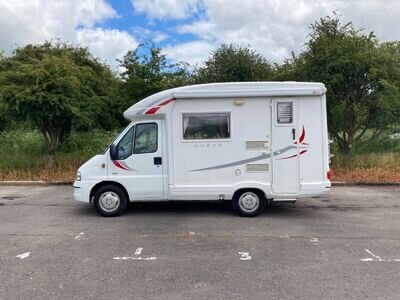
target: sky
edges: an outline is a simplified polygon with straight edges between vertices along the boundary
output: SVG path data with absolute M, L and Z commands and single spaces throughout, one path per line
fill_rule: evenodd
M 156 46 L 162 48 L 168 59 L 174 62 L 184 61 L 193 64 L 199 64 L 207 59 L 212 51 L 217 49 L 223 43 L 234 43 L 238 45 L 251 47 L 266 57 L 269 61 L 278 63 L 289 57 L 292 51 L 298 53 L 305 42 L 310 31 L 309 26 L 320 18 L 329 15 L 336 11 L 344 22 L 352 21 L 357 27 L 364 28 L 367 33 L 373 30 L 380 41 L 400 40 L 400 0 L 173 0 L 0 0 L 0 50 L 9 56 L 15 48 L 31 43 L 39 43 L 56 38 L 89 48 L 92 53 L 113 68 L 117 68 L 116 59 L 121 59 L 128 50 L 133 50 L 141 43 L 151 42 Z

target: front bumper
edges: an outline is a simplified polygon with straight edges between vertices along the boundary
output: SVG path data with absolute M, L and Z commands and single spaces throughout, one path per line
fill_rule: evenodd
M 90 203 L 90 194 L 91 188 L 95 185 L 93 184 L 89 184 L 86 182 L 79 181 L 75 181 L 73 185 L 74 191 L 74 199 L 77 201 L 86 203 Z

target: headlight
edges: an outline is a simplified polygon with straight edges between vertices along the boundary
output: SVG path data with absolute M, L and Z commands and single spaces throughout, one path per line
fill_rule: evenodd
M 81 181 L 81 172 L 77 172 L 76 177 L 76 181 Z

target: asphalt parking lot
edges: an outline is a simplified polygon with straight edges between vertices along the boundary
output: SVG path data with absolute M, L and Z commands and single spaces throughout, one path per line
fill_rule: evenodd
M 310 299 L 345 299 L 368 298 L 398 299 L 400 292 L 400 187 L 335 187 L 330 194 L 319 198 L 302 200 L 294 204 L 280 204 L 269 208 L 258 218 L 241 218 L 233 215 L 229 202 L 200 202 L 144 203 L 131 205 L 127 213 L 117 218 L 100 218 L 91 206 L 74 202 L 70 186 L 0 186 L 0 299 L 76 299 L 80 298 L 103 299 Z

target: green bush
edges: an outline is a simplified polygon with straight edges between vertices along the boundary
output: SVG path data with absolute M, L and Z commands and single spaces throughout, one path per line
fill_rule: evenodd
M 31 170 L 45 168 L 46 164 L 46 152 L 45 147 L 41 133 L 36 130 L 27 129 L 25 130 L 20 129 L 4 132 L 0 132 L 0 170 Z M 389 167 L 400 163 L 400 140 L 389 137 L 397 130 L 391 130 L 380 137 L 363 146 L 356 144 L 351 157 L 339 155 L 334 144 L 331 145 L 331 150 L 335 155 L 332 160 L 332 167 L 360 168 L 381 167 Z M 120 130 L 110 131 L 93 130 L 89 132 L 81 132 L 73 131 L 66 141 L 57 150 L 55 157 L 55 166 L 61 168 L 68 166 L 77 166 L 96 154 L 101 153 L 107 145 L 116 137 Z
M 370 153 L 353 155 L 352 157 L 343 156 L 337 153 L 332 159 L 332 167 L 337 167 L 342 168 L 353 169 L 357 168 L 364 169 L 376 167 L 386 168 L 390 168 L 400 164 L 400 152 L 383 152 L 379 153 Z
M 394 127 L 389 129 L 383 133 L 379 136 L 375 138 L 371 137 L 372 133 L 370 131 L 365 133 L 364 140 L 368 140 L 368 142 L 355 143 L 351 153 L 355 155 L 362 154 L 367 154 L 387 152 L 400 152 L 400 140 L 397 136 L 398 133 L 400 133 L 400 127 Z
M 73 153 L 77 152 L 84 156 L 89 155 L 93 155 L 101 152 L 117 135 L 120 132 L 118 131 L 107 132 L 99 130 L 95 130 L 88 132 L 72 132 L 71 134 L 63 145 L 62 144 L 59 152 L 68 153 Z
M 20 169 L 27 169 L 44 168 L 46 164 L 46 152 L 45 147 L 41 133 L 35 130 L 14 130 L 0 133 L 0 170 Z M 101 152 L 113 139 L 118 133 L 117 131 L 107 132 L 98 130 L 94 130 L 90 132 L 72 132 L 64 144 L 60 146 L 55 156 L 55 165 L 79 164 L 88 159 L 92 156 Z

